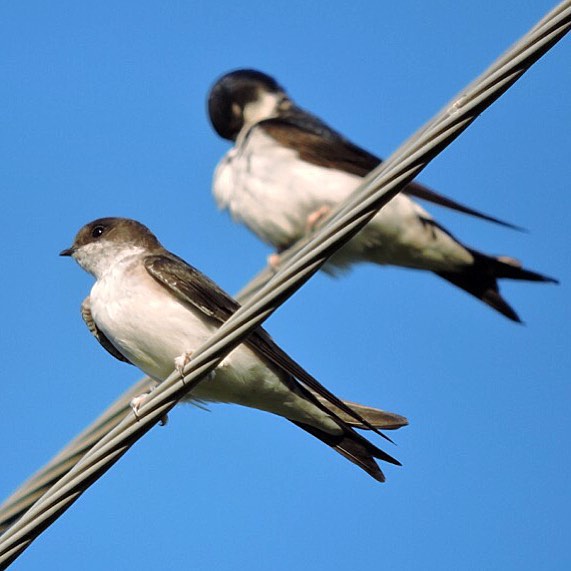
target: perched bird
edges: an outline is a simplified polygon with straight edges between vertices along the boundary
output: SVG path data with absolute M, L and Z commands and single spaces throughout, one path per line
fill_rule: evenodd
M 217 165 L 213 181 L 213 192 L 219 207 L 228 209 L 235 220 L 243 223 L 264 241 L 276 248 L 279 253 L 307 234 L 356 189 L 363 177 L 380 164 L 380 159 L 352 143 L 315 116 L 296 105 L 274 78 L 256 70 L 242 69 L 223 75 L 211 89 L 208 100 L 210 122 L 220 137 L 236 142 Z M 431 271 L 484 302 L 513 321 L 519 322 L 520 318 L 500 294 L 497 280 L 502 278 L 557 283 L 557 280 L 523 268 L 517 260 L 506 256 L 497 257 L 484 254 L 461 243 L 410 197 L 419 198 L 506 226 L 512 225 L 462 205 L 413 182 L 383 208 L 367 226 L 330 259 L 324 270 L 334 273 L 358 262 L 386 264 Z M 270 259 L 276 264 L 277 256 Z
M 82 316 L 91 332 L 105 349 L 119 360 L 133 364 L 158 382 L 165 380 L 175 369 L 182 370 L 193 350 L 205 342 L 214 331 L 238 309 L 239 304 L 203 274 L 164 248 L 148 228 L 136 221 L 124 218 L 102 218 L 85 225 L 78 233 L 71 247 L 62 251 L 61 256 L 72 256 L 82 268 L 94 276 L 96 282 L 82 305 Z M 380 434 L 378 428 L 398 428 L 407 424 L 407 419 L 398 415 L 338 399 L 287 355 L 262 328 L 257 328 L 244 343 L 232 351 L 215 370 L 195 387 L 185 400 L 192 400 L 233 403 L 266 411 L 284 417 L 330 446 L 379 481 L 384 481 L 384 476 L 374 458 L 400 466 L 399 462 L 357 433 L 354 428 L 371 429 Z

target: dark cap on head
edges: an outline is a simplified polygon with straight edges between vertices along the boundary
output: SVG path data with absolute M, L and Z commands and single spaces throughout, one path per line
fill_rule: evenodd
M 235 140 L 243 125 L 243 111 L 246 105 L 257 100 L 262 93 L 285 93 L 284 89 L 280 86 L 274 78 L 262 72 L 251 69 L 239 69 L 228 73 L 219 78 L 213 86 L 208 97 L 208 114 L 213 127 L 221 138 Z
M 71 247 L 60 251 L 60 256 L 71 256 L 79 248 L 83 246 L 97 241 L 101 239 L 114 242 L 132 243 L 143 247 L 149 250 L 153 250 L 162 247 L 158 240 L 154 235 L 146 226 L 135 220 L 126 218 L 114 217 L 106 217 L 97 219 L 83 226 L 77 234 Z

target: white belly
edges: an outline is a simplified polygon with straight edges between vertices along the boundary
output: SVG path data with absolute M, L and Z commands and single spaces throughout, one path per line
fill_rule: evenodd
M 180 303 L 161 286 L 152 279 L 141 264 L 124 261 L 117 265 L 94 284 L 90 296 L 92 316 L 97 325 L 119 351 L 135 365 L 147 374 L 159 382 L 167 378 L 175 368 L 174 360 L 181 355 L 193 351 L 206 341 L 217 327 L 215 323 L 208 323 L 200 312 Z M 335 432 L 339 429 L 325 414 L 292 391 L 281 377 L 261 360 L 246 346 L 240 344 L 215 371 L 215 375 L 204 380 L 193 390 L 187 400 L 197 399 L 209 401 L 229 402 L 264 410 Z
M 243 223 L 265 242 L 279 249 L 291 244 L 306 234 L 308 216 L 323 206 L 333 207 L 347 198 L 362 181 L 361 177 L 300 161 L 296 152 L 282 147 L 259 129 L 254 129 L 241 146 L 236 147 L 229 151 L 219 164 L 214 176 L 213 192 L 219 206 L 228 209 L 235 220 Z M 383 208 L 367 226 L 329 261 L 333 266 L 344 267 L 363 261 L 432 270 L 455 269 L 474 262 L 471 254 L 445 232 L 422 222 L 421 218 L 431 219 L 430 215 L 418 204 L 405 195 L 399 194 Z
M 325 205 L 333 205 L 347 197 L 360 181 L 359 177 L 349 175 L 338 177 L 333 171 L 300 162 L 293 151 L 276 145 L 273 140 L 258 130 L 254 130 L 242 147 L 231 149 L 220 162 L 214 174 L 213 192 L 219 207 L 228 209 L 235 220 L 244 224 L 268 244 L 278 247 L 290 244 L 305 235 L 308 215 Z

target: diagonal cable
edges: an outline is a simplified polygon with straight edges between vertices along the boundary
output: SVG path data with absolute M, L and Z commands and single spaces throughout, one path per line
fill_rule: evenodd
M 0 534 L 21 517 L 43 494 L 47 490 L 75 465 L 93 445 L 113 428 L 118 425 L 130 410 L 129 404 L 132 398 L 148 391 L 157 383 L 146 377 L 136 383 L 125 392 L 92 423 L 63 448 L 55 457 L 21 485 L 0 507 Z
M 237 345 L 318 270 L 332 253 L 359 231 L 381 208 L 424 168 L 426 164 L 471 124 L 481 112 L 500 96 L 536 61 L 569 31 L 571 24 L 571 0 L 566 0 L 553 10 L 482 75 L 463 91 L 440 113 L 412 137 L 392 156 L 370 174 L 359 188 L 334 216 L 308 240 L 293 248 L 274 277 L 252 294 L 250 299 L 201 347 L 195 351 L 182 379 L 175 372 L 157 388 L 141 408 L 138 420 L 130 413 L 105 436 L 65 475 L 44 494 L 0 539 L 0 569 L 4 569 L 24 551 L 38 535 L 56 519 L 96 480 L 100 477 L 144 434 L 163 416 Z

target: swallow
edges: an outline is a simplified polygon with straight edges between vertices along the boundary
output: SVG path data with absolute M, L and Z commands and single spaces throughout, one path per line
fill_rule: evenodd
M 182 371 L 195 349 L 204 343 L 240 306 L 237 302 L 206 276 L 163 247 L 149 228 L 134 220 L 123 218 L 102 218 L 85 225 L 77 234 L 72 246 L 59 254 L 71 257 L 96 280 L 89 295 L 82 303 L 81 314 L 89 330 L 102 346 L 117 359 L 134 365 L 157 382 L 163 381 L 175 370 Z M 202 379 L 184 400 L 232 403 L 265 411 L 285 418 L 326 444 L 381 482 L 386 478 L 375 460 L 401 465 L 398 461 L 356 432 L 355 428 L 372 430 L 390 440 L 377 429 L 396 429 L 409 423 L 402 416 L 342 400 L 331 393 L 282 350 L 262 328 L 257 328 L 244 343 L 235 348 L 211 374 Z
M 214 130 L 223 138 L 235 142 L 219 163 L 213 176 L 213 194 L 219 207 L 228 210 L 234 220 L 244 224 L 262 240 L 277 250 L 277 255 L 269 256 L 272 264 L 279 264 L 279 254 L 312 231 L 327 218 L 330 212 L 356 189 L 366 175 L 381 163 L 381 159 L 351 142 L 314 115 L 296 105 L 276 80 L 267 74 L 251 69 L 241 69 L 226 74 L 216 81 L 208 96 L 208 114 Z M 324 270 L 333 275 L 341 273 L 355 264 L 364 262 L 430 271 L 485 303 L 509 319 L 521 323 L 520 317 L 500 294 L 498 279 L 559 283 L 554 278 L 523 268 L 520 262 L 512 257 L 487 255 L 462 243 L 432 217 L 413 197 L 508 227 L 520 228 L 449 199 L 413 181 L 394 198 L 352 239 L 329 259 Z

